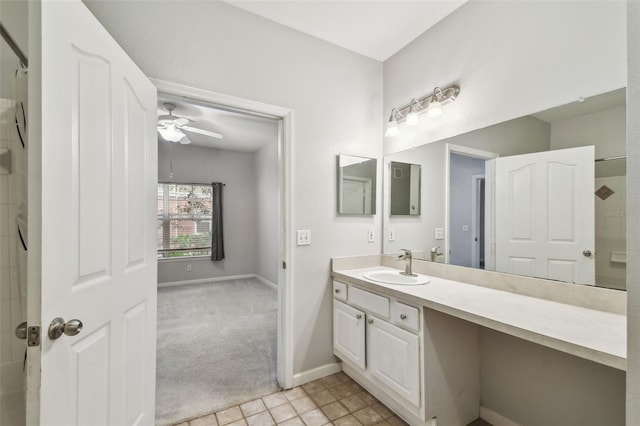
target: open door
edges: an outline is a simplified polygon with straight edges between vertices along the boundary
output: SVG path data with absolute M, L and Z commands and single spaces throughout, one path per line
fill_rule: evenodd
M 594 285 L 595 279 L 594 190 L 594 146 L 576 148 L 497 158 L 495 162 L 495 230 L 496 246 L 495 251 L 496 271 Z
M 41 343 L 28 349 L 27 404 L 28 422 L 55 425 L 150 425 L 154 423 L 156 324 L 155 196 L 157 176 L 156 89 L 81 2 L 81 0 L 32 2 L 30 16 L 39 14 L 40 22 L 29 34 L 37 34 L 41 52 L 31 49 L 30 88 L 41 117 L 29 156 L 30 220 L 34 219 L 36 249 L 30 261 L 29 309 L 40 309 Z

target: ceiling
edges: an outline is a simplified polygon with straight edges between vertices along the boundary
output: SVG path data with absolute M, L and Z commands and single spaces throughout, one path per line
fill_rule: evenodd
M 163 104 L 168 101 L 176 105 L 173 115 L 190 119 L 189 126 L 223 134 L 223 139 L 213 138 L 195 133 L 184 131 L 191 141 L 191 145 L 228 150 L 251 152 L 258 150 L 268 143 L 274 143 L 278 141 L 278 121 L 272 118 L 257 116 L 244 113 L 225 110 L 203 103 L 182 98 L 159 94 L 158 99 L 158 116 L 169 113 Z M 166 143 L 163 139 L 159 136 L 159 141 Z
M 381 0 L 377 1 L 365 0 L 299 0 L 295 1 L 269 0 L 254 1 L 248 0 L 223 0 L 231 5 L 347 49 L 379 61 L 384 61 L 397 52 L 463 4 L 469 0 Z

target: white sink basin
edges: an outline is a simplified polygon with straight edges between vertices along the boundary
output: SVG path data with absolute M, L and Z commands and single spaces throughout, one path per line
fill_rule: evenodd
M 429 283 L 430 281 L 428 277 L 423 275 L 411 276 L 406 276 L 399 272 L 385 271 L 371 271 L 363 274 L 363 277 L 372 281 L 388 284 L 405 285 L 421 285 Z

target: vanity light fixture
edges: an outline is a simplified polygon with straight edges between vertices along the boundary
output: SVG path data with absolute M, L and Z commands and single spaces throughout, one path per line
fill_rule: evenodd
M 389 137 L 393 137 L 399 134 L 398 115 L 401 120 L 403 117 L 400 112 L 397 108 L 393 108 L 390 115 L 386 130 L 385 136 Z
M 407 114 L 406 121 L 406 126 L 414 126 L 418 124 L 418 112 L 423 109 L 422 105 L 417 99 L 413 98 L 410 102 L 409 110 Z
M 412 98 L 410 103 L 400 108 L 393 108 L 387 124 L 386 137 L 391 137 L 399 135 L 399 122 L 406 120 L 406 126 L 413 126 L 418 124 L 418 115 L 426 111 L 428 118 L 435 118 L 442 115 L 442 106 L 447 104 L 456 100 L 460 92 L 460 87 L 456 85 L 452 85 L 442 89 L 436 87 L 433 92 L 420 98 Z

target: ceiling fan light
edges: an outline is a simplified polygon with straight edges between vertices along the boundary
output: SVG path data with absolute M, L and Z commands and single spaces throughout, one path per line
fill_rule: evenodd
M 158 128 L 158 131 L 162 137 L 166 140 L 170 142 L 178 142 L 185 137 L 185 134 L 179 130 L 174 126 L 170 126 L 172 125 L 162 128 Z

